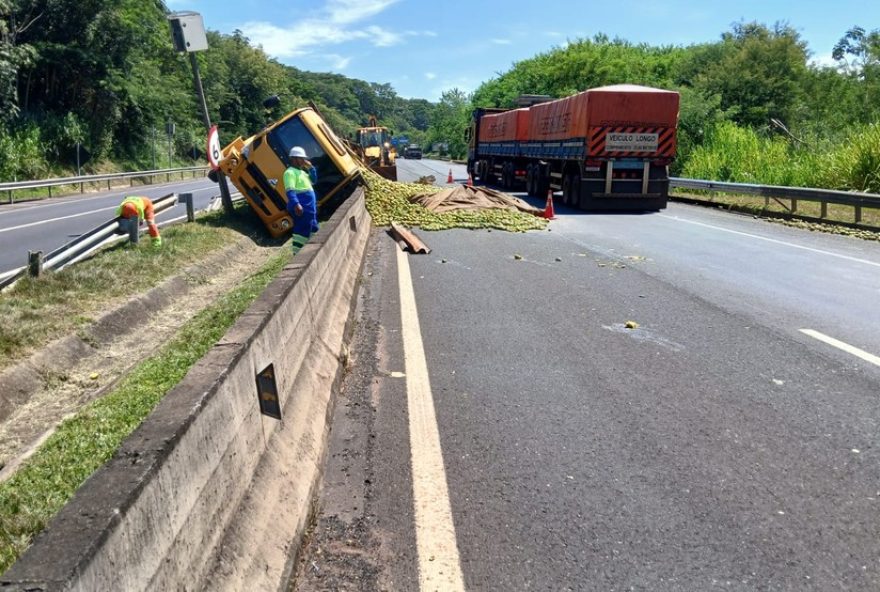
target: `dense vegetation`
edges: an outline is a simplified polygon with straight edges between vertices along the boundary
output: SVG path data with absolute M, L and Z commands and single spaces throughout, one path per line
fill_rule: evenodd
M 792 26 L 738 23 L 716 41 L 696 45 L 659 47 L 600 36 L 574 41 L 513 65 L 510 70 L 482 84 L 472 95 L 452 88 L 436 103 L 399 97 L 389 84 L 371 83 L 334 74 L 310 73 L 276 62 L 238 31 L 230 35 L 209 32 L 209 51 L 198 53 L 210 112 L 226 140 L 255 131 L 268 119 L 313 100 L 340 134 L 348 135 L 371 115 L 418 144 L 447 143 L 452 157 L 465 155 L 464 133 L 472 106 L 512 106 L 519 94 L 545 94 L 556 98 L 606 84 L 633 83 L 678 90 L 682 96 L 678 159 L 673 173 L 694 177 L 880 191 L 880 32 L 856 27 L 844 32 L 834 48 L 811 48 L 822 54 L 833 50 L 834 65 L 813 65 L 809 48 Z M 204 132 L 193 91 L 188 58 L 173 51 L 163 0 L 0 0 L 0 180 L 38 177 L 72 170 L 77 142 L 93 155 L 88 168 L 166 166 L 169 158 L 165 122 L 177 124 L 172 147 L 176 162 L 183 163 L 193 148 L 202 149 Z M 273 114 L 263 110 L 262 100 L 277 93 L 282 103 Z
M 0 180 L 35 178 L 74 169 L 77 142 L 91 154 L 90 170 L 103 166 L 150 168 L 168 166 L 169 139 L 165 132 L 167 122 L 176 123 L 172 149 L 176 161 L 182 163 L 194 147 L 203 151 L 205 132 L 195 97 L 188 58 L 173 51 L 165 4 L 160 0 L 0 0 Z M 337 75 L 302 72 L 271 59 L 238 31 L 231 35 L 208 32 L 209 50 L 198 54 L 209 110 L 224 140 L 256 131 L 270 118 L 313 100 L 339 133 L 349 134 L 372 114 L 395 131 L 421 139 L 428 126 L 432 106 L 428 101 L 403 99 L 387 84 L 370 83 Z M 274 113 L 266 113 L 261 102 L 274 93 L 281 97 L 281 104 Z
M 642 84 L 681 91 L 682 101 L 677 172 L 691 177 L 880 191 L 880 31 L 867 32 L 858 26 L 844 33 L 833 49 L 834 66 L 811 65 L 809 49 L 793 28 L 780 23 L 772 28 L 756 23 L 737 23 L 716 42 L 684 47 L 660 47 L 637 45 L 600 35 L 592 39 L 581 39 L 515 64 L 509 71 L 481 85 L 470 98 L 455 90 L 444 95 L 428 136 L 452 135 L 451 151 L 462 155 L 465 145 L 459 140 L 470 105 L 512 107 L 519 94 L 544 94 L 560 98 L 588 88 L 619 83 Z M 823 53 L 833 48 L 818 48 Z

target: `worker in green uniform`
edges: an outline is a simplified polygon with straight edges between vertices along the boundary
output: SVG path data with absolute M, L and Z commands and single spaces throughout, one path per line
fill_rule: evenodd
M 293 219 L 293 233 L 292 248 L 294 255 L 304 246 L 311 234 L 318 231 L 316 196 L 313 187 L 313 183 L 316 179 L 316 171 L 309 161 L 303 147 L 295 146 L 288 152 L 291 166 L 284 171 L 283 182 L 287 200 L 287 210 Z

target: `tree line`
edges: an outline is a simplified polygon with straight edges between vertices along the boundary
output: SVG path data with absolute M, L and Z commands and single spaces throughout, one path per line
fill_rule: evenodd
M 834 48 L 819 48 L 832 54 L 832 64 L 814 64 L 808 47 L 794 28 L 782 22 L 771 27 L 755 22 L 735 24 L 716 41 L 688 46 L 653 46 L 600 35 L 574 41 L 514 64 L 508 71 L 480 85 L 471 96 L 455 89 L 443 95 L 428 133 L 429 137 L 450 135 L 452 152 L 459 157 L 467 151 L 462 134 L 473 106 L 512 108 L 520 94 L 542 94 L 557 98 L 604 85 L 632 83 L 680 91 L 679 155 L 673 173 L 703 178 L 880 191 L 880 30 L 868 31 L 858 25 L 843 33 Z
M 37 178 L 70 171 L 74 165 L 77 144 L 91 155 L 89 171 L 102 167 L 144 168 L 168 166 L 168 141 L 175 159 L 205 160 L 191 150 L 203 152 L 206 135 L 196 100 L 188 57 L 174 51 L 167 18 L 169 11 L 162 0 L 0 0 L 0 181 Z M 197 53 L 208 107 L 213 121 L 219 123 L 223 142 L 258 131 L 272 118 L 313 101 L 339 134 L 349 135 L 372 115 L 395 132 L 422 139 L 432 116 L 433 104 L 425 100 L 400 98 L 389 84 L 371 83 L 338 75 L 306 72 L 277 62 L 239 31 L 229 35 L 208 31 L 209 50 Z M 276 110 L 267 114 L 262 101 L 275 94 L 282 100 Z M 174 123 L 174 137 L 166 136 L 167 123 Z
M 443 93 L 438 103 L 399 97 L 391 85 L 353 79 L 337 74 L 305 72 L 272 59 L 238 30 L 229 35 L 208 31 L 209 50 L 198 53 L 209 112 L 220 127 L 223 142 L 255 132 L 271 119 L 313 100 L 338 133 L 348 136 L 373 115 L 399 135 L 423 145 L 448 143 L 451 157 L 466 155 L 464 133 L 473 107 L 513 107 L 519 94 L 543 94 L 560 98 L 589 88 L 618 83 L 640 84 L 679 91 L 682 97 L 679 133 L 679 154 L 672 173 L 711 179 L 880 191 L 880 31 L 855 26 L 844 32 L 833 48 L 818 48 L 833 55 L 830 64 L 815 64 L 807 45 L 792 26 L 740 22 L 715 41 L 687 46 L 654 46 L 601 35 L 573 41 L 516 63 L 506 72 L 481 84 L 471 95 L 455 88 Z M 173 50 L 167 17 L 169 12 L 162 0 L 0 0 L 0 180 L 29 179 L 72 171 L 77 144 L 92 154 L 89 169 L 162 167 L 168 165 L 168 142 L 176 159 L 204 160 L 191 149 L 203 150 L 205 133 L 192 87 L 192 76 L 187 57 Z M 267 114 L 262 101 L 270 95 L 280 96 L 280 108 Z M 168 122 L 176 124 L 172 139 L 164 133 Z

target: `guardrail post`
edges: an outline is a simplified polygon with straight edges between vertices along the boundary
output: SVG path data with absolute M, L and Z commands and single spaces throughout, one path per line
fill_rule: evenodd
M 854 206 L 855 222 L 857 224 L 861 223 L 862 219 L 862 207 L 857 205 L 858 206 Z
M 193 193 L 182 193 L 178 195 L 178 203 L 183 203 L 186 205 L 187 219 L 188 222 L 194 222 L 195 218 L 194 214 Z
M 13 204 L 14 203 L 13 190 L 9 190 L 8 194 L 9 204 Z
M 791 202 L 791 208 L 790 213 L 794 215 L 797 211 L 798 204 L 798 200 L 796 199 L 792 199 Z
M 43 251 L 28 251 L 28 274 L 32 277 L 39 277 L 42 275 L 43 267 Z
M 52 196 L 52 185 L 48 186 L 48 197 L 51 198 Z
M 823 219 L 827 217 L 827 202 L 823 201 L 821 204 L 820 218 Z

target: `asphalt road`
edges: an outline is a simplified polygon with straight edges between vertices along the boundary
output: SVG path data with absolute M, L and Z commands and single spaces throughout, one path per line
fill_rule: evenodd
M 467 590 L 880 590 L 880 437 L 880 342 L 876 304 L 880 289 L 880 243 L 812 233 L 698 207 L 673 204 L 664 212 L 644 215 L 589 215 L 560 208 L 548 231 L 516 235 L 495 231 L 420 232 L 432 254 L 407 256 L 438 430 L 458 565 Z M 414 474 L 423 472 L 422 442 L 410 438 L 414 392 L 411 342 L 406 342 L 396 245 L 382 232 L 376 232 L 364 276 L 351 374 L 336 410 L 318 524 L 302 561 L 298 590 L 427 590 L 418 578 L 446 556 L 420 554 L 420 536 L 443 538 L 449 528 L 441 513 L 415 513 Z M 442 170 L 447 164 L 415 161 L 412 165 Z M 432 497 L 444 497 L 438 484 Z
M 214 196 L 219 194 L 218 185 L 205 178 L 199 178 L 160 184 L 120 189 L 34 201 L 21 202 L 12 204 L 0 203 L 0 273 L 25 265 L 27 261 L 28 251 L 42 251 L 46 254 L 85 232 L 113 218 L 115 209 L 125 195 L 142 195 L 152 198 L 160 197 L 172 192 L 190 192 L 194 194 L 194 205 L 197 210 L 205 208 Z M 157 215 L 157 223 L 185 215 L 185 206 L 178 205 Z

